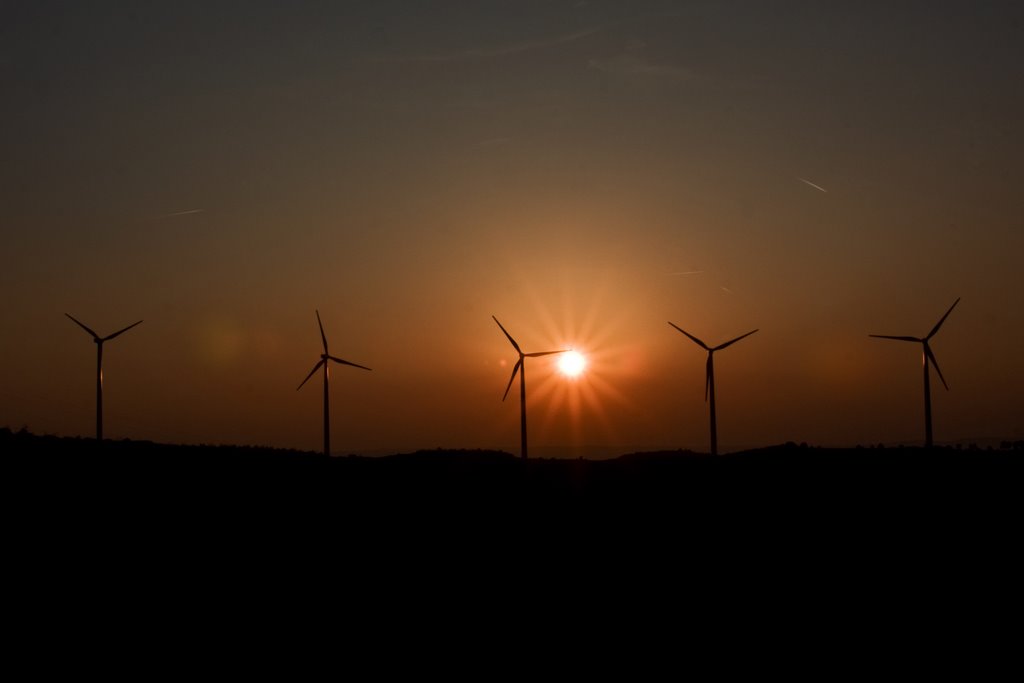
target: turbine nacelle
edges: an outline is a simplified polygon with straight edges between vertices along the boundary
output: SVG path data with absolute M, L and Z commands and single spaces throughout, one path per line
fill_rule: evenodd
M 931 364 L 935 369 L 947 392 L 949 387 L 942 373 L 936 358 L 929 345 L 929 341 L 939 330 L 949 315 L 959 302 L 960 298 L 958 297 L 927 335 L 923 338 L 908 336 L 878 335 L 872 334 L 868 337 L 886 339 L 918 343 L 922 344 L 924 360 L 925 365 Z
M 524 353 L 516 341 L 510 334 L 501 324 L 493 314 L 492 317 L 504 333 L 518 354 L 519 358 L 514 367 L 508 384 L 502 399 L 504 401 L 518 373 L 523 366 L 525 358 L 538 357 L 568 352 L 570 350 L 561 350 L 540 352 Z
M 668 324 L 687 337 L 702 348 L 708 351 L 708 356 L 706 366 L 705 402 L 709 401 L 709 395 L 711 386 L 713 379 L 713 352 L 722 350 L 746 337 L 751 335 L 760 330 L 759 328 L 714 347 L 710 347 L 698 338 L 669 321 Z
M 140 320 L 124 328 L 105 337 L 101 337 L 89 327 L 69 314 L 65 313 L 67 317 L 77 324 L 92 336 L 94 343 L 99 344 L 113 339 L 143 322 L 143 320 Z
M 744 338 L 753 334 L 760 329 L 756 329 L 714 347 L 710 347 L 701 340 L 669 321 L 668 324 L 689 338 L 698 345 L 710 353 L 715 351 L 722 350 Z

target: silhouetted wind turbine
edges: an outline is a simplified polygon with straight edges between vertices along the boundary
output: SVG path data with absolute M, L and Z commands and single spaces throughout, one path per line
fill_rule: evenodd
M 669 321 L 671 326 L 689 338 L 702 348 L 708 351 L 706 366 L 706 387 L 705 400 L 710 404 L 710 419 L 711 455 L 717 455 L 717 429 L 715 399 L 713 356 L 714 352 L 721 350 L 758 331 L 757 329 L 714 347 L 709 347 L 702 341 Z
M 372 369 L 329 355 L 327 341 L 319 314 L 317 309 L 316 314 L 324 349 L 320 360 L 297 388 L 297 391 L 312 377 L 321 366 L 323 367 L 323 387 L 324 393 L 323 402 L 324 434 L 323 439 L 324 445 L 323 449 L 325 455 L 330 456 L 330 432 L 329 409 L 329 373 L 328 360 L 366 370 Z
M 520 376 L 521 411 L 521 457 L 526 460 L 528 456 L 527 441 L 526 410 L 525 369 L 525 357 L 538 357 L 566 352 L 568 350 L 548 351 L 544 352 L 524 353 L 518 344 L 496 318 L 492 315 L 495 321 L 507 337 L 518 354 L 519 358 L 513 369 L 509 382 L 502 400 L 505 400 L 517 373 L 521 371 Z
M 932 429 L 932 422 L 930 392 L 930 381 L 929 364 L 933 364 L 947 392 L 949 388 L 942 374 L 936 359 L 929 345 L 929 341 L 938 331 L 950 313 L 960 301 L 959 296 L 957 299 L 932 329 L 926 337 L 920 338 L 907 336 L 869 335 L 870 337 L 922 343 L 923 349 L 924 397 L 925 405 L 925 445 L 929 448 L 933 446 Z
M 112 334 L 105 337 L 100 337 L 90 328 L 66 312 L 65 315 L 91 335 L 97 346 L 96 398 L 96 439 L 101 442 L 103 438 L 103 376 L 102 369 L 103 343 L 113 339 L 144 321 L 141 320 Z

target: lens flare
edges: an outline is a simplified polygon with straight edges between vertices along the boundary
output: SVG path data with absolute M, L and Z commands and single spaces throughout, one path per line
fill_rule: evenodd
M 576 351 L 569 351 L 561 355 L 558 364 L 559 371 L 566 376 L 572 378 L 578 377 L 586 368 L 586 360 L 583 355 Z

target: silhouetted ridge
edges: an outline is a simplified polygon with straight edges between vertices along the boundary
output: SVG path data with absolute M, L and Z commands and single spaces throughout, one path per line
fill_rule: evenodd
M 394 454 L 383 458 L 397 461 L 406 460 L 427 460 L 431 459 L 485 462 L 492 461 L 514 461 L 518 460 L 513 454 L 503 451 L 483 449 L 439 449 L 422 449 L 414 452 Z
M 634 515 L 644 510 L 662 520 L 703 519 L 708 523 L 762 524 L 773 518 L 778 523 L 817 524 L 839 519 L 849 523 L 891 515 L 926 514 L 939 521 L 954 516 L 983 517 L 986 525 L 1019 518 L 1024 457 L 1019 450 L 979 450 L 944 448 L 830 449 L 785 444 L 715 457 L 686 450 L 629 453 L 611 460 L 559 459 L 521 459 L 503 451 L 436 449 L 378 457 L 328 457 L 312 452 L 249 446 L 182 446 L 140 441 L 107 441 L 100 448 L 93 439 L 40 436 L 0 428 L 0 474 L 11 489 L 14 505 L 59 517 L 101 515 L 121 523 L 155 518 L 164 523 L 226 513 L 263 519 L 301 515 L 327 520 L 342 514 L 374 520 L 385 514 L 402 518 L 446 510 L 462 525 L 491 515 L 540 515 L 545 510 Z
M 648 462 L 675 461 L 683 459 L 704 458 L 711 456 L 706 453 L 700 453 L 685 449 L 677 449 L 679 450 L 663 451 L 635 452 L 621 455 L 616 460 L 627 462 Z

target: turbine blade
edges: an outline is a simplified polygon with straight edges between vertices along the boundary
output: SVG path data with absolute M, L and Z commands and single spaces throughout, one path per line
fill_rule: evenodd
M 706 344 L 699 339 L 692 335 L 687 332 L 673 323 L 669 322 L 670 325 L 689 338 L 700 346 L 706 350 L 711 350 Z
M 713 369 L 712 371 L 712 367 L 713 361 L 710 352 L 708 358 L 706 365 L 706 373 L 705 396 L 705 402 L 708 402 L 710 385 Z
M 328 354 L 328 346 L 326 338 L 318 310 L 316 310 L 316 315 L 322 339 L 324 351 L 324 354 Z
M 522 358 L 520 358 L 515 365 L 511 376 L 505 392 L 503 396 L 502 401 L 504 401 L 521 366 L 523 362 Z
M 723 349 L 735 343 L 740 340 L 753 334 L 760 330 L 756 329 L 754 330 L 722 344 L 714 348 L 715 351 Z
M 957 299 L 942 317 L 939 321 L 925 338 L 926 340 L 929 339 L 936 334 L 948 316 L 959 302 L 960 298 L 958 297 Z
M 366 370 L 373 370 L 367 367 L 350 362 L 333 356 L 328 356 L 329 359 L 341 364 L 347 365 L 359 368 Z
M 538 352 L 523 354 L 526 357 L 537 357 L 568 352 L 568 350 L 557 350 L 559 351 L 554 351 Z
M 927 358 L 935 368 L 947 392 L 949 389 L 948 385 L 945 380 L 936 359 L 927 342 L 924 342 L 924 351 Z
M 91 329 L 83 323 L 78 320 L 66 312 L 65 315 L 81 327 L 97 340 L 100 337 Z
M 887 339 L 904 341 L 913 342 L 923 342 L 924 340 L 919 338 L 907 336 L 900 336 L 880 335 L 876 335 L 872 334 L 868 337 Z
M 309 380 L 326 361 L 322 358 L 313 368 L 311 371 L 297 388 L 297 391 Z
M 518 344 L 501 324 L 493 314 L 492 317 L 504 333 L 511 343 L 517 352 L 522 353 L 520 348 Z
M 144 322 L 141 320 L 129 326 L 102 339 L 101 341 L 107 341 L 112 339 L 120 335 L 134 327 Z

